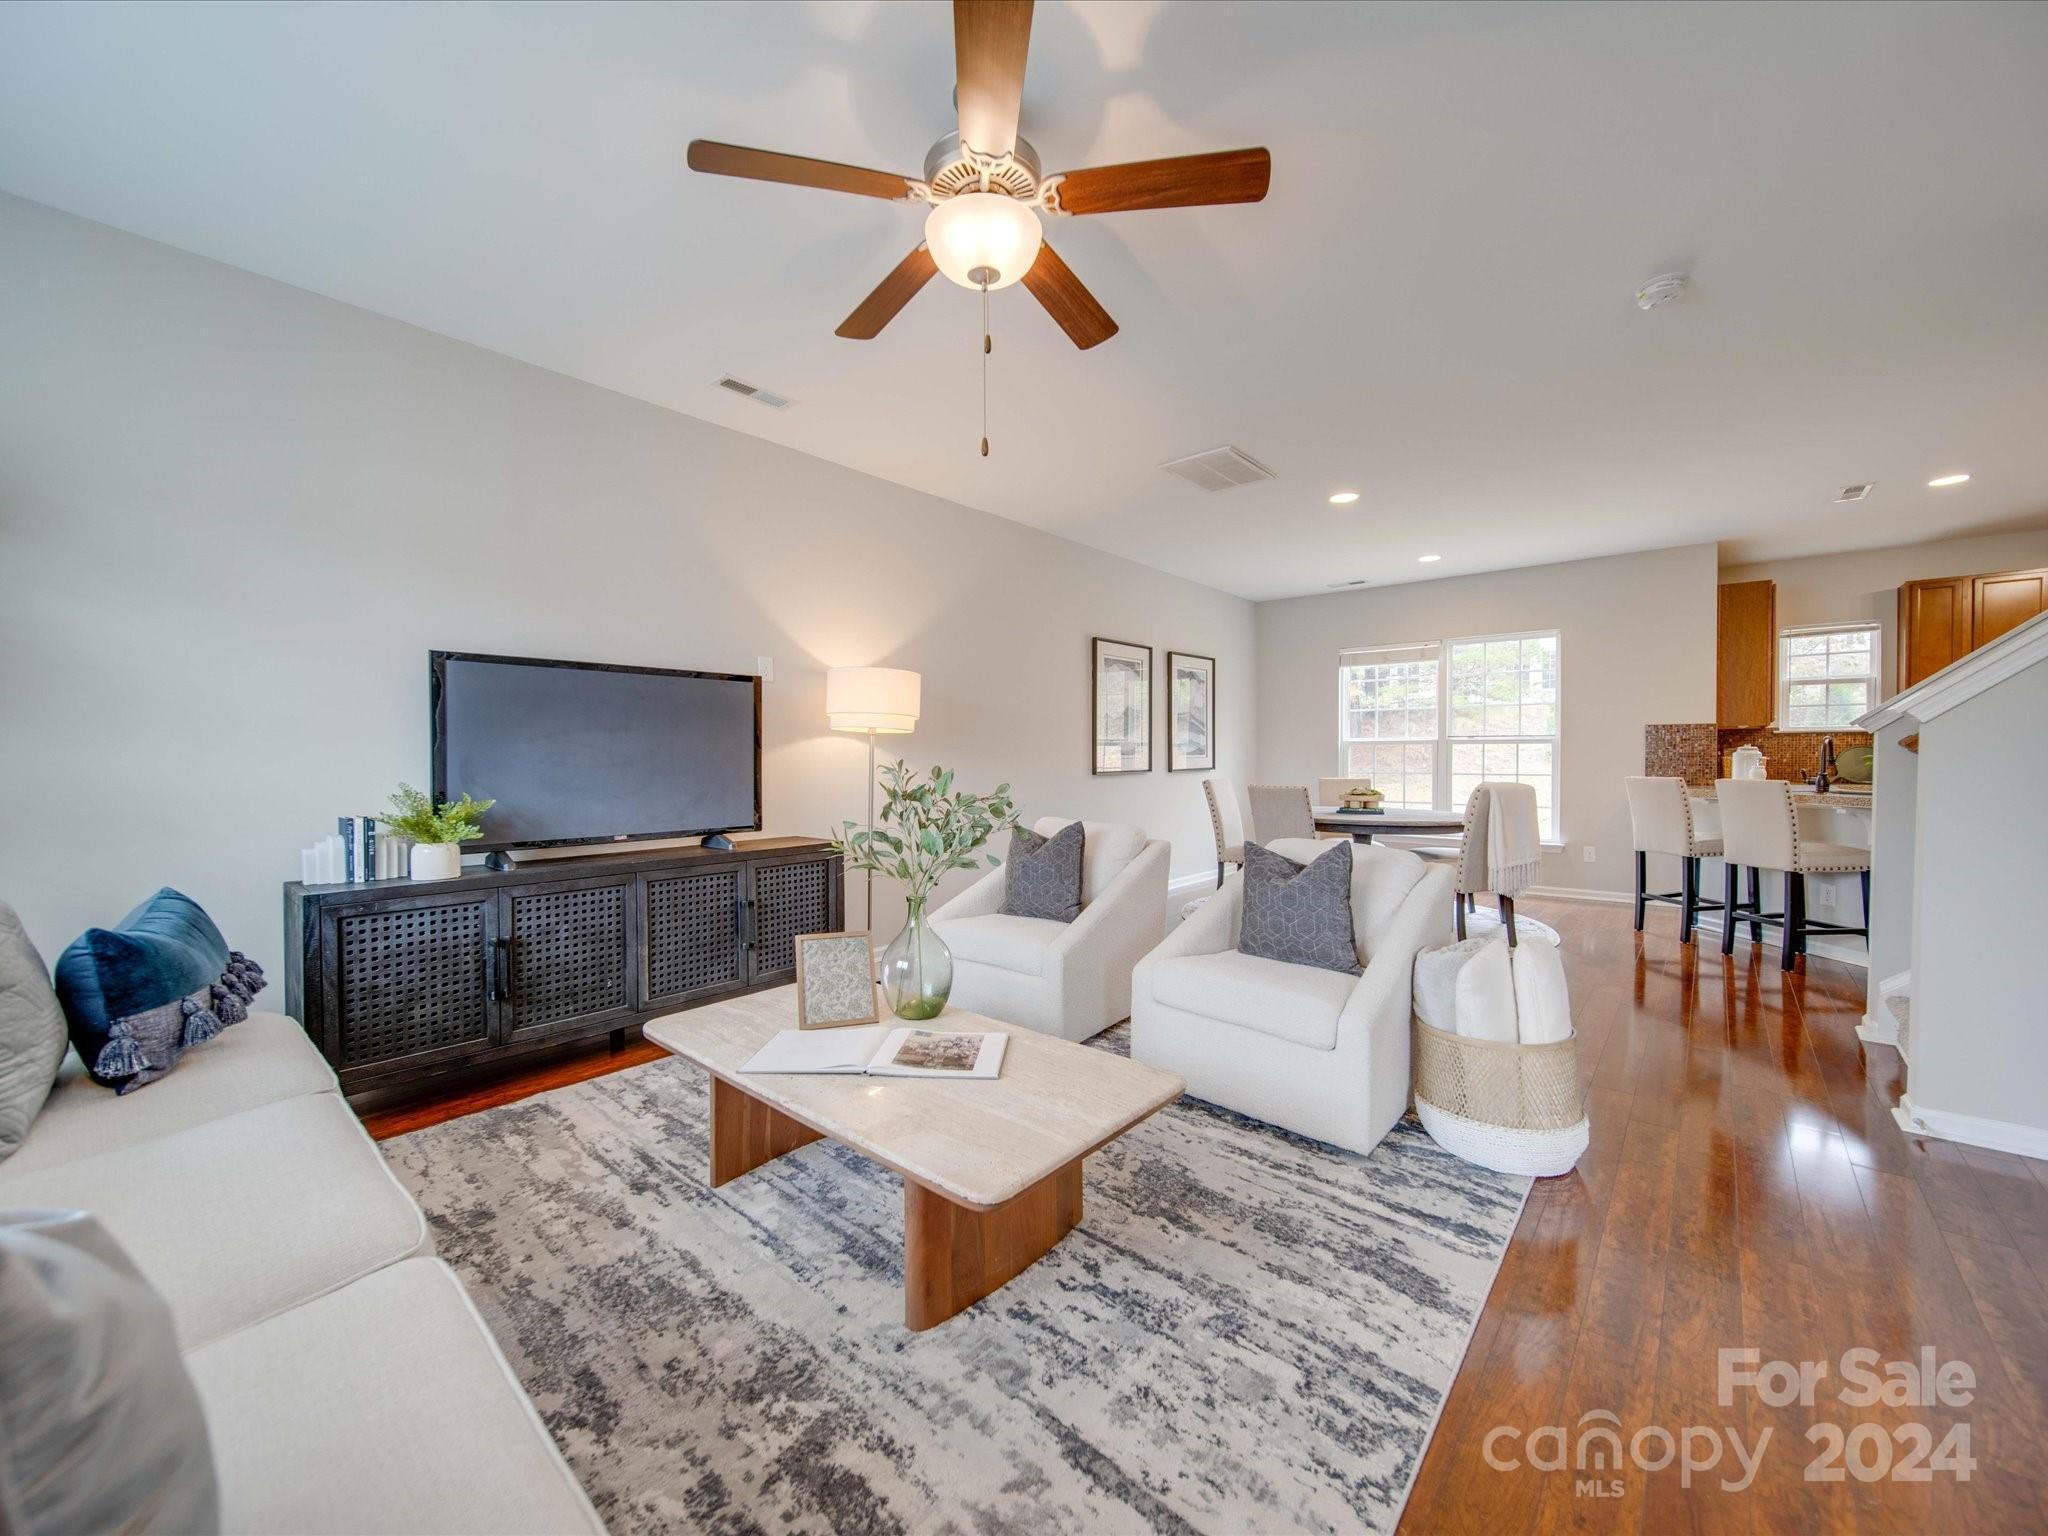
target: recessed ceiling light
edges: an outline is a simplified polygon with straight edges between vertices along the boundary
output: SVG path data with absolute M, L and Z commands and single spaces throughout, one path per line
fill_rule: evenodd
M 1950 487 L 1967 482 L 1971 477 L 1966 473 L 1956 473 L 1935 478 L 1928 482 L 1929 488 L 1943 488 Z
M 1443 557 L 1439 554 L 1425 554 L 1418 557 L 1419 563 L 1434 563 L 1440 561 Z
M 1359 498 L 1360 493 L 1346 490 L 1332 494 L 1328 499 L 1332 505 L 1346 505 L 1356 502 Z

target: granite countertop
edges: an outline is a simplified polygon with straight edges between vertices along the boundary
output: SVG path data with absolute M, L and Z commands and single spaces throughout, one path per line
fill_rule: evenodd
M 1850 787 L 1836 786 L 1822 796 L 1804 782 L 1791 782 L 1792 793 L 1800 799 L 1800 804 L 1820 809 L 1869 810 L 1873 804 L 1872 787 L 1867 785 Z M 1687 785 L 1690 798 L 1709 801 L 1716 800 L 1715 786 L 1710 783 L 1703 785 Z

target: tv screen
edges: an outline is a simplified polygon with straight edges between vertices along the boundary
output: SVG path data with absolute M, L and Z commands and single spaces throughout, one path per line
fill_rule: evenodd
M 435 801 L 458 800 L 464 793 L 496 802 L 484 819 L 485 839 L 464 846 L 471 851 L 704 834 L 761 827 L 759 791 L 759 681 L 753 676 L 435 652 L 431 654 L 433 790 Z

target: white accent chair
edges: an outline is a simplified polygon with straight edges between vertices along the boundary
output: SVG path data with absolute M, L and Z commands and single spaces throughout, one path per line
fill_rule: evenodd
M 1191 1095 L 1306 1136 L 1365 1153 L 1401 1118 L 1410 1098 L 1412 968 L 1416 951 L 1451 941 L 1453 880 L 1450 869 L 1429 866 L 1410 851 L 1352 843 L 1351 905 L 1362 976 L 1239 954 L 1243 876 L 1235 876 L 1140 963 L 1133 979 L 1132 1058 L 1183 1074 Z M 1289 858 L 1304 863 L 1328 852 L 1330 844 L 1301 838 L 1270 845 Z
M 1005 870 L 998 866 L 932 914 L 932 925 L 954 956 L 955 979 L 950 1001 L 957 1007 L 1071 1040 L 1084 1041 L 1130 1016 L 1132 969 L 1165 935 L 1170 844 L 1125 824 L 1085 822 L 1081 913 L 1072 923 L 1002 914 Z M 1033 831 L 1049 838 L 1070 823 L 1068 818 L 1045 817 L 1034 823 Z
M 1246 836 L 1234 786 L 1229 780 L 1214 777 L 1203 780 L 1203 787 L 1211 818 L 1217 862 L 1217 883 L 1220 888 L 1224 880 L 1226 865 L 1234 864 L 1241 867 L 1244 859 L 1243 846 Z

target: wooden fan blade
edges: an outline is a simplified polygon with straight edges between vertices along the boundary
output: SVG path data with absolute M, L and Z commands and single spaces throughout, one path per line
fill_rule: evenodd
M 890 200 L 906 200 L 910 183 L 902 176 L 852 166 L 771 151 L 700 140 L 689 143 L 687 154 L 688 167 L 697 172 L 831 190 Z
M 965 144 L 986 155 L 1002 157 L 1015 149 L 1033 6 L 1032 0 L 953 0 L 956 49 L 956 98 L 960 135 Z
M 1021 281 L 1077 346 L 1086 351 L 1118 333 L 1117 324 L 1050 245 L 1041 245 L 1038 256 Z
M 926 247 L 919 245 L 872 291 L 834 333 L 843 338 L 865 340 L 874 339 L 937 272 L 937 265 Z
M 1253 148 L 1100 167 L 1067 173 L 1055 191 L 1059 209 L 1077 215 L 1174 207 L 1259 202 L 1267 195 L 1272 161 L 1266 148 Z

